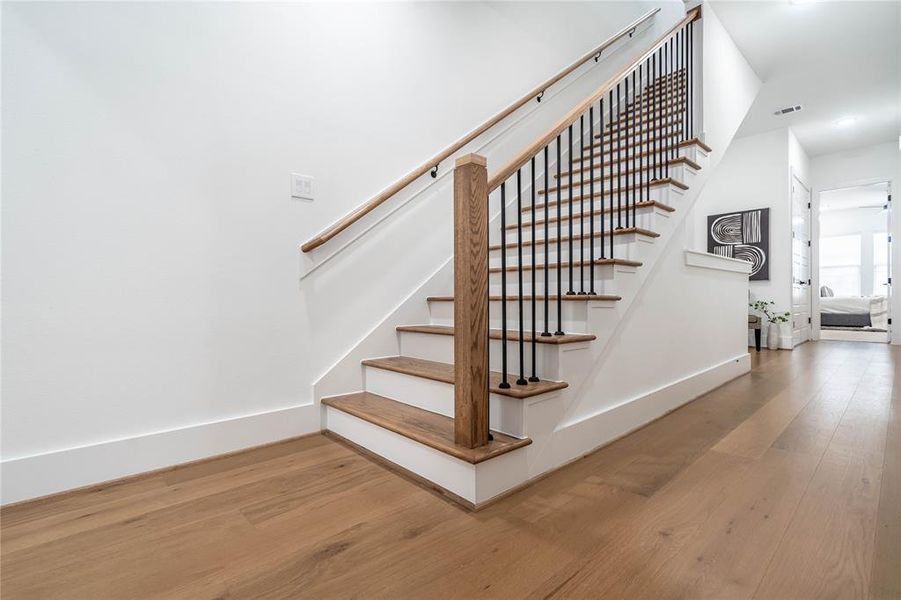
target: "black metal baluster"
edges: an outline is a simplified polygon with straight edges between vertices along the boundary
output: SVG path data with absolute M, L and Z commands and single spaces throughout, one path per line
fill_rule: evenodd
M 684 90 L 682 100 L 682 104 L 684 108 L 683 113 L 684 113 L 682 127 L 682 141 L 688 140 L 688 131 L 687 129 L 689 124 L 688 107 L 687 76 L 688 63 L 687 56 L 687 30 L 688 24 L 680 32 L 680 40 L 682 72 L 681 79 Z
M 631 222 L 632 226 L 636 228 L 636 209 L 637 179 L 636 175 L 640 175 L 636 169 L 637 157 L 636 153 L 640 153 L 640 144 L 637 148 L 634 138 L 632 142 L 630 169 L 631 173 L 631 187 L 632 191 L 631 200 L 632 215 Z M 635 109 L 634 105 L 639 94 L 636 84 L 636 78 L 637 72 L 633 68 L 632 75 L 633 103 L 632 117 L 633 127 L 633 137 L 636 132 L 636 126 Z M 637 130 L 640 140 L 642 128 L 640 120 L 638 120 Z M 640 97 L 637 101 L 640 107 Z
M 658 84 L 657 79 L 658 75 L 657 62 L 659 50 L 652 55 L 653 60 L 652 65 L 652 74 L 653 80 L 652 87 L 652 106 L 653 114 L 651 134 L 652 140 L 648 138 L 648 145 L 652 152 L 654 179 L 659 179 L 659 168 L 657 152 L 658 147 L 657 144 L 658 108 L 657 87 Z
M 621 179 L 622 175 L 621 170 L 622 132 L 622 128 L 618 126 L 616 130 L 617 138 L 616 168 L 617 174 L 616 182 L 617 202 L 617 229 L 622 229 L 622 192 Z M 620 84 L 617 82 L 616 94 L 617 100 L 616 104 L 617 108 L 617 113 L 621 113 L 621 105 Z M 613 120 L 612 106 L 611 108 L 611 123 Z
M 601 245 L 600 243 L 601 258 L 605 258 L 606 251 L 605 248 L 605 227 L 606 213 L 605 209 L 606 205 L 605 196 L 605 178 L 604 167 L 606 158 L 604 140 L 605 131 L 604 124 L 604 100 L 602 96 L 599 105 L 599 133 L 601 142 L 600 145 L 600 172 L 599 176 L 600 186 L 601 216 L 600 223 Z
M 532 211 L 531 216 L 531 309 L 531 375 L 528 380 L 531 382 L 536 382 L 540 379 L 537 376 L 536 351 L 536 339 L 538 335 L 536 324 L 536 314 L 537 310 L 536 303 L 537 292 L 536 285 L 536 255 L 537 249 L 536 244 L 535 225 L 536 213 L 534 209 L 536 198 L 536 172 L 535 168 L 536 162 L 535 156 L 532 156 L 530 163 L 531 182 L 530 189 Z
M 688 81 L 689 125 L 689 135 L 692 140 L 695 136 L 694 125 L 694 114 L 695 110 L 693 98 L 694 90 L 693 82 L 694 60 L 694 44 L 693 40 L 694 36 L 694 28 L 695 22 L 691 21 L 689 29 L 689 50 Z
M 650 186 L 653 175 L 652 173 L 650 147 L 649 146 L 643 150 L 646 159 L 645 166 L 647 170 L 645 174 L 645 199 L 649 201 L 650 199 Z M 651 68 L 651 58 L 648 58 L 645 63 L 645 77 L 646 81 L 650 81 L 651 75 L 650 66 Z M 650 113 L 651 107 L 647 105 L 646 110 Z M 650 88 L 650 85 L 646 84 L 646 88 Z M 645 98 L 646 102 L 651 99 Z
M 522 230 L 522 205 L 521 182 L 521 168 L 516 171 L 517 199 L 517 240 L 518 258 L 517 271 L 519 296 L 518 294 L 519 348 L 519 377 L 516 382 L 517 385 L 526 385 L 527 381 L 524 376 L 525 367 L 524 360 L 524 318 L 523 311 L 524 307 L 523 300 L 524 293 L 523 284 L 523 273 L 522 250 L 523 241 Z
M 644 75 L 643 62 L 638 65 L 638 83 L 640 91 L 638 99 L 639 105 L 639 126 L 640 130 L 647 130 L 647 119 L 644 113 L 645 93 L 642 84 Z M 644 179 L 645 175 L 644 170 L 644 148 L 643 144 L 638 144 L 638 193 L 637 202 L 643 201 Z
M 502 363 L 502 380 L 498 387 L 504 389 L 511 388 L 508 379 L 507 348 L 507 336 L 506 301 L 507 296 L 506 291 L 506 219 L 505 215 L 506 209 L 505 182 L 500 185 L 501 207 L 501 277 L 502 281 L 501 290 L 501 297 L 502 335 L 501 339 Z
M 557 312 L 557 329 L 553 335 L 563 335 L 562 322 L 562 216 L 561 209 L 562 205 L 561 192 L 561 135 L 558 134 L 556 140 L 557 159 L 556 166 L 556 194 L 557 216 L 557 292 L 556 296 Z
M 669 150 L 668 165 L 674 157 L 675 145 L 674 140 L 676 128 L 675 117 L 677 113 L 675 112 L 677 105 L 677 92 L 675 84 L 676 73 L 675 70 L 675 60 L 674 49 L 675 39 L 671 37 L 668 44 L 669 48 L 669 56 L 671 76 L 670 85 L 671 105 L 670 112 L 669 135 Z
M 545 192 L 544 199 L 544 236 L 543 240 L 544 256 L 544 327 L 541 335 L 545 337 L 551 336 L 549 329 L 549 256 L 550 249 L 549 226 L 549 205 L 550 199 L 549 176 L 549 154 L 548 147 L 546 144 L 543 150 L 544 158 L 544 188 Z M 535 215 L 533 210 L 533 220 Z
M 670 86 L 672 82 L 672 65 L 669 60 L 668 41 L 663 47 L 663 71 L 666 75 L 666 79 L 662 80 L 667 92 L 664 102 L 663 121 L 663 172 L 665 177 L 669 177 L 669 137 L 670 107 L 673 97 L 673 92 Z
M 590 142 L 589 151 L 589 163 L 590 167 L 589 171 L 592 175 L 589 184 L 589 215 L 590 223 L 589 234 L 590 238 L 589 249 L 589 259 L 590 263 L 589 268 L 590 287 L 589 294 L 595 295 L 594 278 L 594 187 L 594 126 L 593 122 L 594 108 L 593 103 L 589 110 L 589 138 Z M 603 235 L 601 235 L 601 245 L 603 249 Z M 603 182 L 603 175 L 601 172 L 601 182 Z M 600 217 L 603 219 L 603 212 Z
M 579 270 L 580 282 L 580 289 L 579 294 L 584 295 L 585 293 L 584 289 L 585 243 L 586 242 L 584 233 L 585 229 L 585 204 L 584 184 L 585 178 L 584 149 L 584 114 L 580 116 L 580 136 L 579 140 L 580 156 L 579 158 L 581 170 L 580 183 L 580 266 Z M 593 171 L 589 168 L 588 172 L 589 181 L 593 180 Z M 589 243 L 594 242 L 590 238 Z
M 568 241 L 568 268 L 569 288 L 566 295 L 574 295 L 573 284 L 573 221 L 574 217 L 573 208 L 573 191 L 574 185 L 572 172 L 573 170 L 573 139 L 572 135 L 573 129 L 573 124 L 568 125 L 568 165 L 569 169 L 568 182 L 568 230 L 569 234 Z
M 626 205 L 625 216 L 626 214 L 625 223 L 627 229 L 630 225 L 629 197 L 630 191 L 629 183 L 631 172 L 630 157 L 631 151 L 634 146 L 634 139 L 629 136 L 634 136 L 634 130 L 630 127 L 631 123 L 631 117 L 633 114 L 633 108 L 630 104 L 629 91 L 629 75 L 627 74 L 624 79 L 624 94 L 627 108 L 624 116 L 621 112 L 620 118 L 625 118 L 626 135 L 627 145 L 625 149 L 626 168 L 625 179 L 619 183 L 625 186 L 625 199 Z

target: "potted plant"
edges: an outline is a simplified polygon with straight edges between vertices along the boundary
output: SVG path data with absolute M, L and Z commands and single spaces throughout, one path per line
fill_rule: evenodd
M 780 324 L 788 322 L 791 316 L 791 312 L 777 313 L 771 308 L 775 305 L 775 301 L 758 300 L 748 305 L 754 310 L 763 313 L 769 324 L 767 332 L 767 347 L 772 350 L 776 350 L 779 346 L 780 330 Z

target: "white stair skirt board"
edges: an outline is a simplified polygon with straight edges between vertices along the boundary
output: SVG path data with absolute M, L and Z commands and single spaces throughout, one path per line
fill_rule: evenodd
M 492 459 L 474 465 L 453 457 L 391 431 L 330 407 L 326 407 L 328 430 L 376 454 L 386 460 L 450 492 L 474 507 L 518 485 L 527 479 L 528 469 L 523 447 Z
M 2 463 L 2 503 L 6 504 L 109 481 L 218 455 L 288 439 L 320 430 L 320 410 L 318 405 L 311 403 L 299 406 L 155 432 L 83 446 L 52 451 L 40 454 L 5 459 Z
M 744 353 L 629 400 L 620 403 L 593 415 L 569 423 L 559 423 L 560 406 L 552 403 L 532 404 L 527 415 L 527 434 L 534 442 L 525 449 L 529 456 L 531 478 L 561 467 L 590 453 L 636 430 L 693 400 L 750 371 L 750 354 Z

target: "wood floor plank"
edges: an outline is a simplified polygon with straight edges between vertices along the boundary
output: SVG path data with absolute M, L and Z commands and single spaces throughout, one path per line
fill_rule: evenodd
M 186 466 L 136 479 L 3 509 L 0 513 L 0 581 L 4 598 L 392 598 L 750 598 L 899 598 L 901 542 L 901 418 L 893 387 L 901 366 L 901 349 L 886 345 L 819 342 L 788 351 L 754 353 L 751 372 L 477 513 L 467 512 L 342 444 L 318 436 Z

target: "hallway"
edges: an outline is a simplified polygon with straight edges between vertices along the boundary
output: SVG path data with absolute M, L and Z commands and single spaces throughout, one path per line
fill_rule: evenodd
M 2 509 L 2 589 L 4 598 L 346 598 L 702 598 L 901 598 L 901 414 L 901 402 L 892 395 L 901 359 L 901 348 L 866 343 L 811 342 L 793 351 L 752 353 L 753 371 L 477 513 L 468 513 L 337 441 L 317 435 L 162 472 L 111 486 Z

